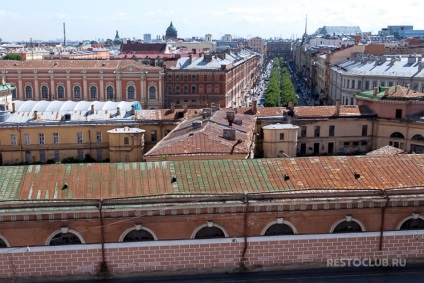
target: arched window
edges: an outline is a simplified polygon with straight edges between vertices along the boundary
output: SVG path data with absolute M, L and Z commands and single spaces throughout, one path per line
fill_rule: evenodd
M 135 90 L 134 86 L 128 86 L 127 91 L 127 98 L 130 99 L 135 99 Z
M 265 231 L 264 236 L 286 235 L 293 235 L 294 233 L 293 229 L 288 225 L 284 224 L 273 224 Z
M 8 239 L 4 238 L 1 234 L 0 237 L 0 248 L 5 248 L 10 247 L 10 245 L 7 240 Z
M 48 99 L 48 87 L 45 85 L 44 84 L 41 88 L 41 98 L 46 99 Z
M 424 220 L 420 218 L 414 219 L 415 218 L 411 218 L 405 221 L 404 221 L 399 230 L 419 230 L 424 229 Z
M 333 233 L 345 233 L 362 232 L 362 229 L 360 225 L 355 221 L 351 220 L 352 221 L 343 221 L 341 222 L 334 228 Z
M 12 85 L 13 88 L 11 92 L 12 92 L 12 98 L 17 98 L 16 87 L 15 85 Z
M 112 86 L 107 86 L 106 91 L 106 99 L 109 100 L 113 100 L 114 96 L 114 90 Z
M 32 87 L 28 85 L 25 87 L 25 92 L 26 98 L 32 98 Z
M 417 213 L 413 213 L 412 216 L 406 218 L 401 221 L 397 228 L 397 230 L 419 230 L 424 229 L 424 218 L 418 214 Z
M 92 99 L 96 99 L 97 97 L 97 87 L 93 85 L 90 87 L 90 98 Z
M 196 239 L 204 239 L 219 238 L 223 238 L 228 237 L 228 233 L 226 232 L 225 228 L 220 225 L 213 223 L 213 221 L 208 221 L 207 224 L 202 225 L 196 228 L 193 233 L 191 237 L 191 238 Z
M 150 86 L 149 89 L 149 99 L 156 99 L 156 87 L 154 86 Z
M 196 233 L 195 238 L 196 239 L 201 239 L 220 238 L 224 238 L 225 236 L 224 232 L 221 229 L 217 227 L 203 227 Z
M 84 242 L 83 238 L 76 231 L 68 229 L 67 227 L 62 227 L 60 231 L 57 231 L 52 234 L 47 241 L 47 245 L 53 246 L 62 245 L 70 245 L 83 244 Z
M 402 133 L 398 132 L 395 132 L 391 134 L 390 137 L 391 138 L 397 138 L 404 139 L 404 135 Z
M 411 140 L 418 141 L 424 141 L 424 136 L 419 134 L 414 135 L 411 139 Z
M 78 236 L 70 232 L 66 233 L 59 233 L 54 236 L 50 241 L 49 245 L 53 246 L 56 245 L 66 245 L 81 244 L 81 241 Z
M 59 99 L 63 99 L 65 98 L 65 94 L 64 87 L 61 85 L 59 85 L 57 90 L 58 98 Z
M 80 85 L 79 87 L 78 85 L 74 87 L 74 98 L 76 99 L 80 99 L 81 97 L 81 90 Z
M 123 242 L 128 242 L 147 241 L 153 241 L 155 240 L 153 235 L 151 233 L 144 229 L 139 229 L 141 230 L 133 230 L 126 234 L 126 235 L 123 240 Z

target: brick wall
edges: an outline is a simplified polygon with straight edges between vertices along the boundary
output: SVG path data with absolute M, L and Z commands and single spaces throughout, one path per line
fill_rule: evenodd
M 288 264 L 315 263 L 319 266 L 326 266 L 327 259 L 338 258 L 406 258 L 411 259 L 424 258 L 424 231 L 417 231 L 396 231 L 384 233 L 383 250 L 379 252 L 379 232 L 371 232 L 344 234 L 327 234 L 262 237 L 248 237 L 248 248 L 245 255 L 245 264 L 247 268 L 260 267 L 276 267 Z M 127 274 L 131 272 L 145 272 L 183 270 L 198 270 L 216 268 L 223 270 L 233 270 L 239 267 L 244 244 L 244 238 L 227 238 L 223 239 L 162 241 L 105 244 L 105 257 L 112 274 Z M 97 244 L 91 245 L 59 246 L 41 246 L 37 247 L 7 248 L 0 250 L 0 278 L 21 278 L 33 276 L 54 276 L 73 275 L 81 277 L 88 277 L 96 275 L 98 266 L 102 259 L 101 246 Z

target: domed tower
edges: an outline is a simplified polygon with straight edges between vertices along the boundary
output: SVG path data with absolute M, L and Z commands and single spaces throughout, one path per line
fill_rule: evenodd
M 122 42 L 119 36 L 118 31 L 116 31 L 116 35 L 113 41 L 113 44 L 116 45 L 120 45 Z
M 170 26 L 169 26 L 166 31 L 165 40 L 176 39 L 177 39 L 178 35 L 177 37 L 177 31 L 175 27 L 174 28 L 173 24 L 171 20 Z

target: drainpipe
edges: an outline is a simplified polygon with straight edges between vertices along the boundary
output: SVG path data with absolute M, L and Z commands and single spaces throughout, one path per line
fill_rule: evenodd
M 381 221 L 380 232 L 379 247 L 379 251 L 382 251 L 383 245 L 383 235 L 385 219 L 385 214 L 386 208 L 387 208 L 390 201 L 390 198 L 385 190 L 381 189 L 382 192 L 384 197 L 386 198 L 386 202 L 382 210 Z
M 104 277 L 108 277 L 109 275 L 109 270 L 108 265 L 106 261 L 105 255 L 104 238 L 104 225 L 102 211 L 102 201 L 100 198 L 99 203 L 99 208 L 98 206 L 99 212 L 100 222 L 101 242 L 102 260 L 99 265 L 98 270 L 98 274 Z
M 240 266 L 238 267 L 242 270 L 246 270 L 247 269 L 246 264 L 246 260 L 245 256 L 248 246 L 247 238 L 248 232 L 248 217 L 249 203 L 248 196 L 247 192 L 244 196 L 245 202 L 244 225 L 243 231 L 244 243 L 240 261 Z

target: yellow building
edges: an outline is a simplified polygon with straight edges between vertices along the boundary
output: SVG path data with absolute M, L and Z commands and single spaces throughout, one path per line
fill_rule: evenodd
M 0 164 L 5 165 L 25 163 L 79 162 L 84 161 L 109 161 L 114 162 L 143 161 L 142 157 L 145 151 L 151 148 L 182 121 L 193 112 L 184 109 L 178 110 L 141 110 L 138 102 L 110 102 L 39 101 L 14 101 L 12 105 L 13 112 L 4 111 L 5 121 L 0 123 Z

